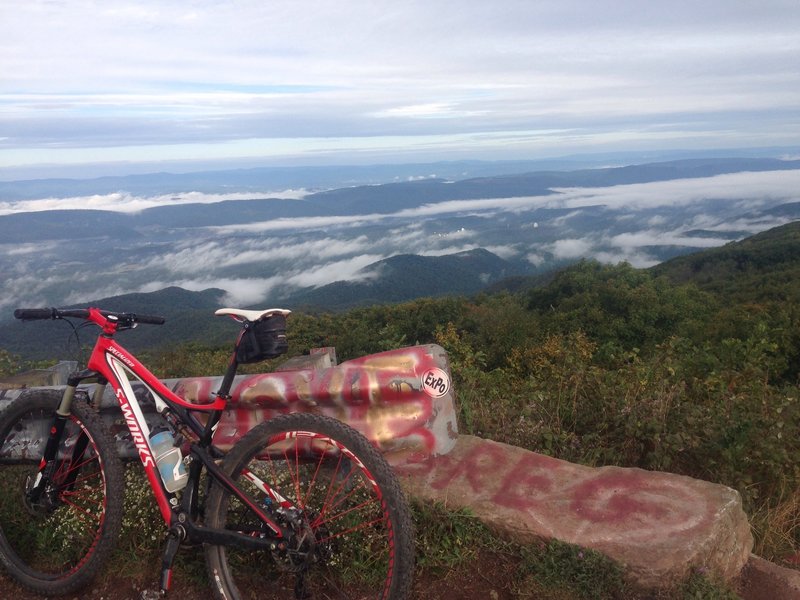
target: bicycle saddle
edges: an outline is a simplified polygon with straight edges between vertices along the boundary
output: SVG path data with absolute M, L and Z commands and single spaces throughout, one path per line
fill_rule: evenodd
M 221 316 L 226 315 L 231 316 L 239 320 L 254 322 L 259 320 L 276 314 L 280 314 L 285 316 L 291 313 L 289 309 L 272 308 L 264 310 L 251 310 L 232 308 L 222 308 L 215 311 L 215 315 Z

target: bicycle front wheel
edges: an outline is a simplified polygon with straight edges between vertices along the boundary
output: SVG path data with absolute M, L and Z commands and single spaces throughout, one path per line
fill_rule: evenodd
M 413 572 L 413 528 L 408 507 L 392 470 L 378 451 L 358 432 L 339 421 L 319 415 L 296 413 L 265 421 L 242 438 L 226 457 L 223 467 L 245 494 L 290 533 L 272 552 L 249 552 L 229 546 L 206 546 L 206 558 L 216 597 L 225 600 L 288 598 L 379 598 L 383 600 L 401 600 L 409 595 Z M 256 537 L 269 537 L 270 531 L 241 500 L 216 484 L 209 494 L 206 514 L 208 527 L 230 529 Z
M 122 468 L 113 443 L 98 415 L 84 401 L 74 400 L 71 415 L 67 420 L 52 464 L 45 469 L 48 479 L 40 486 L 40 467 L 55 413 L 62 396 L 58 390 L 43 390 L 23 394 L 0 413 L 0 560 L 12 577 L 24 587 L 42 595 L 62 595 L 72 593 L 88 584 L 108 559 L 121 526 L 123 505 L 123 487 Z

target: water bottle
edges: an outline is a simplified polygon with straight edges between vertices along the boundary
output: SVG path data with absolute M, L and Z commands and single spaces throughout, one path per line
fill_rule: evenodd
M 154 433 L 150 438 L 150 445 L 156 460 L 156 464 L 167 491 L 170 492 L 175 492 L 183 488 L 186 484 L 188 478 L 188 474 L 183 463 L 181 451 L 175 446 L 174 438 L 168 429 Z

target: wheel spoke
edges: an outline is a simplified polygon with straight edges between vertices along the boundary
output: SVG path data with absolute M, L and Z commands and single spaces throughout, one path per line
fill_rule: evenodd
M 10 574 L 26 586 L 43 595 L 75 592 L 91 580 L 110 555 L 122 518 L 122 468 L 116 455 L 116 449 L 98 415 L 82 401 L 73 402 L 73 412 L 64 425 L 62 436 L 55 452 L 55 467 L 48 477 L 42 454 L 45 448 L 56 407 L 62 398 L 56 389 L 21 397 L 0 413 L 0 535 L 4 539 L 0 549 L 4 563 Z M 36 502 L 32 500 L 30 492 L 41 474 L 44 478 L 37 486 Z
M 407 597 L 413 560 L 410 518 L 399 488 L 388 466 L 363 437 L 341 423 L 317 415 L 293 414 L 265 422 L 242 439 L 230 452 L 225 463 L 232 473 L 242 474 L 259 498 L 284 499 L 278 504 L 272 504 L 271 515 L 289 534 L 281 542 L 286 545 L 272 552 L 273 566 L 261 555 L 219 547 L 207 547 L 208 562 L 219 591 L 218 598 L 241 599 L 237 585 L 257 585 L 258 578 L 275 580 L 276 597 L 293 598 L 294 585 L 283 580 L 302 581 L 303 590 L 317 598 L 379 598 L 383 600 L 399 600 Z M 251 525 L 259 523 L 253 514 L 243 520 L 244 505 L 233 495 L 214 487 L 208 501 L 209 523 L 211 527 L 242 521 Z M 276 592 L 284 589 L 288 590 L 284 597 Z

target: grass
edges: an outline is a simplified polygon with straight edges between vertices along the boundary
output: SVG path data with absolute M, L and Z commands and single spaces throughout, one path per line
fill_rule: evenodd
M 414 501 L 411 505 L 416 531 L 416 580 L 421 581 L 437 581 L 454 574 L 453 581 L 459 582 L 458 573 L 476 573 L 508 597 L 544 600 L 638 600 L 642 597 L 625 581 L 623 569 L 606 556 L 594 551 L 553 540 L 524 545 L 500 538 L 467 509 L 451 510 L 442 505 Z M 115 567 L 108 577 L 118 577 L 120 573 L 140 582 L 157 581 L 164 536 L 164 528 L 147 483 L 137 464 L 126 467 L 125 514 L 122 534 L 111 563 Z M 678 583 L 672 590 L 650 598 L 661 600 L 735 600 L 739 597 L 725 586 L 714 582 L 701 573 L 693 573 L 686 581 Z M 189 547 L 181 550 L 176 558 L 175 573 L 180 580 L 201 590 L 208 585 L 202 548 Z M 771 514 L 771 518 L 786 518 L 794 504 L 788 500 Z
M 800 488 L 791 491 L 783 490 L 776 500 L 764 503 L 750 515 L 750 519 L 756 541 L 754 553 L 768 560 L 779 562 L 786 557 L 796 554 L 800 545 Z
M 481 562 L 488 556 L 514 565 L 511 576 L 504 582 L 494 582 L 515 598 L 545 600 L 639 600 L 644 597 L 660 600 L 736 600 L 740 597 L 723 583 L 713 581 L 704 573 L 696 572 L 670 590 L 644 596 L 625 580 L 623 567 L 599 552 L 555 540 L 530 544 L 520 544 L 500 538 L 466 509 L 449 510 L 440 504 L 426 504 L 411 502 L 417 534 L 417 577 L 423 579 L 430 575 L 469 569 L 482 568 Z
M 627 597 L 629 592 L 622 569 L 619 565 L 601 553 L 555 540 L 544 543 L 521 547 L 522 562 L 520 568 L 521 574 L 545 589 L 569 591 L 576 598 L 592 598 L 598 600 L 610 600 Z

